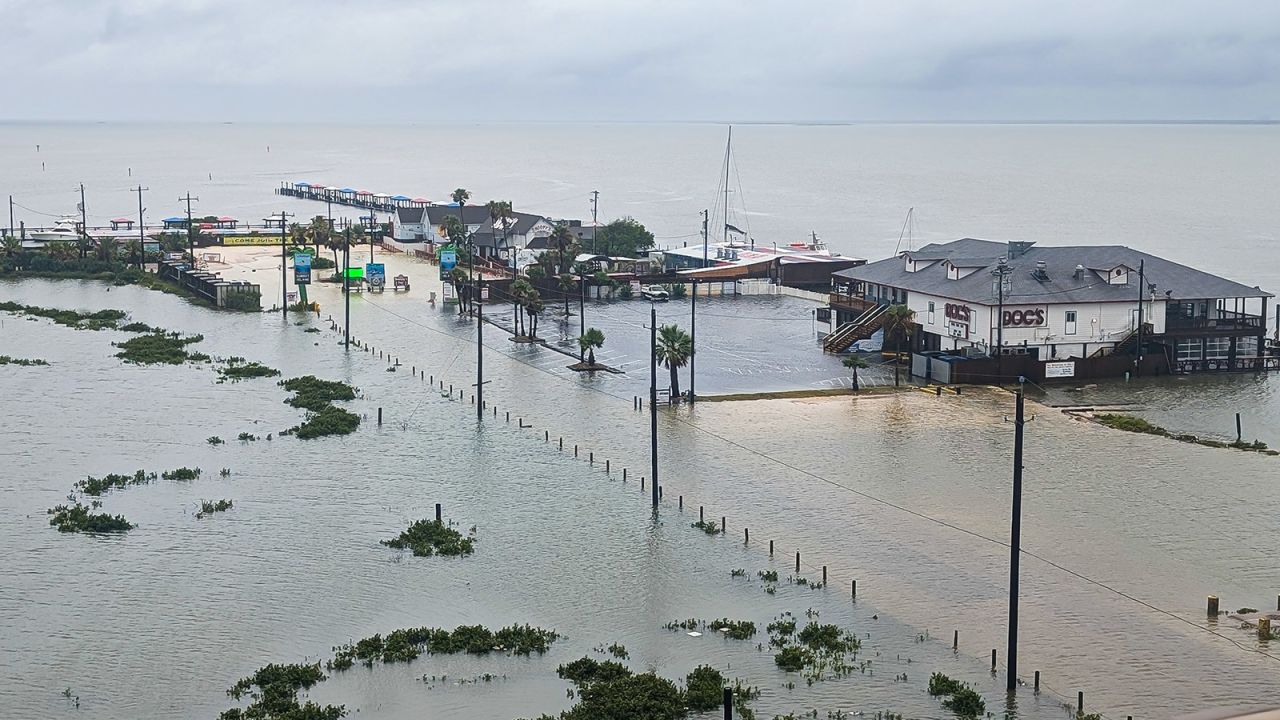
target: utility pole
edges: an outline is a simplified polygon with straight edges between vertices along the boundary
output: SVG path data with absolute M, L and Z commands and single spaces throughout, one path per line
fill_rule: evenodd
M 475 304 L 477 311 L 477 358 L 475 402 L 478 420 L 483 420 L 484 416 L 483 386 L 484 382 L 483 375 L 483 283 L 477 279 L 476 283 Z
M 9 237 L 14 237 L 14 202 L 11 193 L 9 196 L 9 222 L 8 233 Z
M 579 264 L 580 307 L 580 338 L 585 334 L 585 278 L 582 264 Z M 580 344 L 580 363 L 583 359 L 583 351 Z
M 350 340 L 350 297 L 349 270 L 351 231 L 349 222 L 345 229 L 345 237 L 343 257 L 343 278 L 344 308 L 344 350 L 349 352 Z
M 281 259 L 282 263 L 281 268 L 282 290 L 282 318 L 287 321 L 288 316 L 287 287 L 287 233 L 286 235 L 287 218 L 293 216 L 282 210 L 280 214 L 281 230 L 280 238 L 281 246 Z M 188 213 L 190 218 L 190 209 Z
M 82 259 L 86 256 L 89 236 L 87 230 L 87 218 L 84 186 L 82 182 L 79 187 L 80 197 L 79 209 L 82 217 L 81 228 L 81 233 L 80 254 Z
M 707 267 L 709 263 L 708 248 L 708 231 L 709 211 L 705 208 L 702 212 L 702 228 L 703 250 L 703 268 Z
M 1007 259 L 1003 257 L 998 260 L 997 267 L 990 272 L 996 279 L 998 298 L 998 309 L 996 319 L 997 340 L 996 347 L 997 373 L 997 383 L 1002 383 L 1003 314 L 1003 307 L 1005 278 L 1013 272 L 1014 268 L 1008 264 Z
M 1138 377 L 1141 371 L 1142 347 L 1143 305 L 1143 297 L 1145 290 L 1145 282 L 1144 269 L 1145 259 L 1140 259 L 1138 290 L 1138 303 L 1136 323 L 1136 342 L 1134 352 L 1135 357 L 1134 364 L 1134 377 Z
M 194 248 L 194 227 L 192 219 L 191 201 L 199 201 L 199 197 L 192 197 L 188 191 L 185 197 L 177 198 L 180 202 L 185 201 L 187 206 L 188 233 L 189 243 L 189 253 L 193 269 L 195 265 Z M 283 211 L 282 212 L 282 227 L 284 222 Z
M 656 353 L 656 303 L 651 301 L 650 346 L 650 395 L 651 465 L 652 506 L 656 509 L 659 503 L 659 494 L 657 418 Z
M 137 267 L 142 270 L 145 260 L 145 242 L 144 221 L 143 192 L 150 190 L 140 185 L 133 190 L 138 194 L 138 202 L 139 244 L 139 255 Z
M 370 213 L 370 230 L 368 234 L 370 254 L 370 263 L 374 263 L 374 232 L 377 226 L 376 221 L 376 216 L 371 208 Z M 464 227 L 464 233 L 465 231 L 465 224 Z
M 1020 541 L 1023 442 L 1024 426 L 1024 391 L 1020 388 L 1016 393 L 1015 435 L 1014 454 L 1012 511 L 1010 544 L 1011 552 L 1009 603 L 1009 618 L 1007 656 L 1007 691 L 1012 692 L 1016 689 L 1017 675 L 1017 653 Z
M 695 390 L 696 368 L 696 303 L 698 284 L 696 277 L 692 282 L 691 313 L 691 326 L 690 330 L 691 340 L 691 350 L 689 358 L 690 373 L 689 392 L 689 401 L 691 405 L 695 402 L 696 394 Z
M 591 250 L 592 254 L 596 254 L 596 233 L 598 229 L 597 217 L 599 190 L 593 190 L 591 194 L 592 232 L 592 241 Z

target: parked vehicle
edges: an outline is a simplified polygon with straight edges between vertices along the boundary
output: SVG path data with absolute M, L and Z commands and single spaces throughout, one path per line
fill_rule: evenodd
M 657 285 L 651 285 L 649 286 L 643 286 L 640 290 L 640 294 L 644 297 L 652 301 L 666 301 L 670 298 L 667 290 L 661 286 Z

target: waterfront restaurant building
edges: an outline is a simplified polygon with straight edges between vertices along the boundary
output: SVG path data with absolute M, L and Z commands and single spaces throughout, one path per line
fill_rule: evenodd
M 914 311 L 911 346 L 916 351 L 970 358 L 1018 354 L 1040 364 L 1035 377 L 1095 377 L 1124 374 L 1142 357 L 1144 371 L 1158 373 L 1271 369 L 1280 363 L 1266 336 L 1270 293 L 1123 246 L 1082 246 L 1042 247 L 1030 242 L 998 242 L 963 239 L 924 247 L 891 258 L 837 272 L 832 279 L 831 332 L 824 343 L 828 351 L 839 352 L 883 326 L 885 307 L 903 303 Z M 1079 373 L 1075 365 L 1090 366 L 1089 360 L 1128 354 L 1130 362 L 1092 363 L 1109 367 L 1113 372 Z

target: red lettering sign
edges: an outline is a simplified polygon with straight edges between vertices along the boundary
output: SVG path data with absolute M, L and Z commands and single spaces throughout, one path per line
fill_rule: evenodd
M 1010 309 L 1004 310 L 1001 319 L 1002 327 L 1036 327 L 1044 325 L 1046 320 L 1046 310 L 1043 306 L 1034 308 Z
M 951 304 L 947 303 L 944 309 L 946 318 L 967 324 L 970 320 L 971 314 L 971 308 L 966 305 Z

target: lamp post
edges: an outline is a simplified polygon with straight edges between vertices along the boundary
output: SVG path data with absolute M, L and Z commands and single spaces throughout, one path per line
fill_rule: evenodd
M 656 509 L 659 503 L 658 448 L 657 426 L 656 343 L 656 304 L 651 300 L 650 347 L 650 399 L 651 461 L 651 492 L 652 506 Z
M 1016 394 L 1015 432 L 1012 510 L 1010 543 L 1011 553 L 1009 599 L 1009 618 L 1007 656 L 1007 691 L 1012 692 L 1016 689 L 1017 673 L 1017 649 L 1019 597 L 1020 528 L 1021 520 L 1022 470 L 1024 422 L 1024 393 L 1020 386 Z

